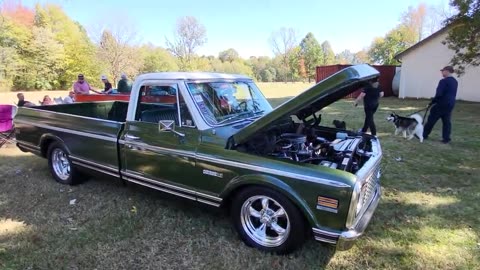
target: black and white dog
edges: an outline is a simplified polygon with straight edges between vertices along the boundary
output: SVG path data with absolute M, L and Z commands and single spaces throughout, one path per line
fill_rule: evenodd
M 388 121 L 393 123 L 396 127 L 395 131 L 395 135 L 397 135 L 401 132 L 403 133 L 403 137 L 411 140 L 415 136 L 419 138 L 420 142 L 423 142 L 423 132 L 424 128 L 423 123 L 423 117 L 418 114 L 414 114 L 408 117 L 404 117 L 400 116 L 395 113 L 391 113 L 386 119 Z

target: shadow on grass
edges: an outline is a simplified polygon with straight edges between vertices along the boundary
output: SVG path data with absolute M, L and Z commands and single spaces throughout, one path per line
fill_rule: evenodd
M 77 186 L 66 186 L 55 182 L 49 173 L 46 160 L 32 155 L 8 156 L 0 156 L 2 169 L 0 200 L 0 220 L 10 220 L 26 224 L 27 229 L 17 234 L 0 235 L 0 268 L 13 269 L 38 268 L 43 269 L 66 268 L 159 268 L 163 265 L 175 269 L 184 268 L 188 265 L 201 269 L 261 269 L 271 267 L 279 269 L 307 269 L 312 263 L 322 269 L 327 266 L 335 252 L 331 246 L 322 245 L 310 239 L 302 249 L 289 256 L 281 256 L 266 254 L 254 249 L 246 247 L 240 240 L 223 211 L 191 201 L 129 183 L 125 189 L 121 182 L 104 177 L 94 177 Z M 74 198 L 75 204 L 69 205 Z

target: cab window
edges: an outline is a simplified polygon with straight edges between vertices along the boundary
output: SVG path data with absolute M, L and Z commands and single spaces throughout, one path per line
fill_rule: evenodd
M 144 85 L 140 87 L 140 96 L 135 118 L 136 121 L 153 123 L 157 124 L 163 120 L 170 120 L 174 121 L 176 126 L 182 126 L 191 127 L 195 126 L 192 118 L 183 98 L 178 90 L 178 84 L 156 84 L 154 85 Z

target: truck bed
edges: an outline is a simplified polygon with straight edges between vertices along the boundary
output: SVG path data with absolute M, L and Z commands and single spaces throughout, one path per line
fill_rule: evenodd
M 118 152 L 118 138 L 123 130 L 127 112 L 128 102 L 115 101 L 111 102 L 79 103 L 32 107 L 33 108 L 20 108 L 16 118 L 14 122 L 17 130 L 16 136 L 18 147 L 25 151 L 29 151 L 41 156 L 46 157 L 50 141 L 60 141 L 67 145 L 73 162 L 84 167 L 91 165 L 102 167 L 110 175 L 118 176 L 120 167 Z
M 89 102 L 81 103 L 65 104 L 42 106 L 38 106 L 34 109 L 63 113 L 80 116 L 100 119 L 121 122 L 125 122 L 126 117 L 128 108 L 128 102 L 120 101 L 113 101 L 109 102 Z

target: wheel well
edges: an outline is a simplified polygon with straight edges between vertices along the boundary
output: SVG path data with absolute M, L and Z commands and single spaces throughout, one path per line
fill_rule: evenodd
M 240 186 L 229 192 L 225 199 L 222 202 L 221 207 L 229 216 L 230 214 L 231 205 L 233 201 L 233 200 L 237 195 L 239 193 L 243 190 L 248 188 L 255 187 L 261 187 L 272 188 L 270 187 L 265 185 L 257 184 L 246 184 Z M 305 214 L 304 211 L 301 210 L 296 202 L 291 200 L 288 196 L 285 197 L 289 200 L 290 200 L 300 213 L 304 220 L 304 223 L 306 227 L 305 230 L 307 232 L 311 232 L 311 224 L 309 220 Z M 275 189 L 275 190 L 283 195 L 284 193 L 283 191 L 279 189 Z
M 47 156 L 47 152 L 49 147 L 52 143 L 56 141 L 55 139 L 51 138 L 47 138 L 42 141 L 40 146 L 41 150 L 41 154 L 44 158 L 45 157 Z

